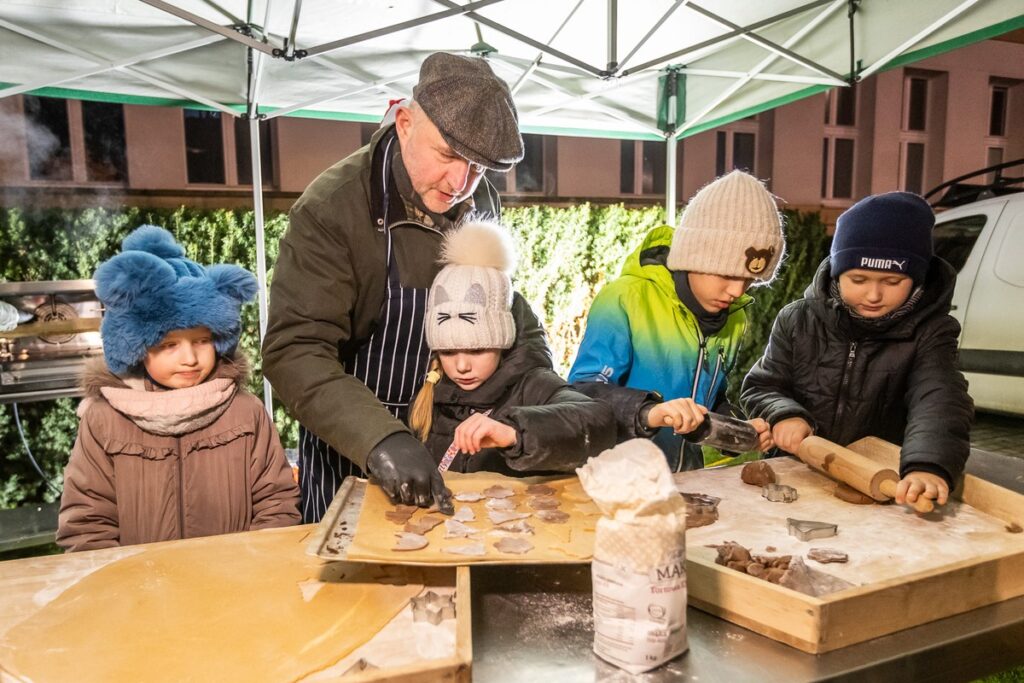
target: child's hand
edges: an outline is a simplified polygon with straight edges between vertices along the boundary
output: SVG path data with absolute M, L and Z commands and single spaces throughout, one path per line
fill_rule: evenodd
M 813 434 L 813 430 L 807 421 L 799 417 L 794 417 L 780 421 L 773 426 L 771 436 L 775 445 L 788 453 L 795 454 L 803 440 Z
M 517 441 L 517 436 L 514 428 L 493 419 L 482 413 L 476 413 L 465 420 L 456 428 L 454 442 L 459 450 L 470 455 L 475 454 L 485 448 L 501 448 L 513 446 Z
M 896 490 L 895 500 L 897 504 L 915 503 L 920 496 L 936 501 L 940 505 L 944 505 L 948 500 L 949 487 L 943 477 L 927 472 L 915 471 L 909 473 L 899 481 Z
M 772 431 L 770 425 L 763 419 L 759 418 L 755 418 L 748 421 L 751 426 L 757 431 L 759 440 L 758 449 L 760 452 L 764 453 L 771 449 L 774 444 L 772 436 Z
M 669 426 L 678 434 L 687 434 L 693 431 L 702 424 L 708 411 L 705 407 L 697 404 L 690 398 L 678 398 L 655 405 L 648 413 L 648 428 L 654 429 Z

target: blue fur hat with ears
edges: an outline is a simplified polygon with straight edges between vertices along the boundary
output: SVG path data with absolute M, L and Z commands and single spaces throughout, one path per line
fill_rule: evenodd
M 234 353 L 241 333 L 240 310 L 242 304 L 253 299 L 258 289 L 257 280 L 250 272 L 236 265 L 222 264 L 204 267 L 186 258 L 184 249 L 167 230 L 153 225 L 142 225 L 122 240 L 122 251 L 99 266 L 95 272 L 96 292 L 105 309 L 101 326 L 105 360 L 112 373 L 126 374 L 142 362 L 148 349 L 154 346 L 168 333 L 174 330 L 203 326 L 211 331 L 216 351 L 220 356 Z

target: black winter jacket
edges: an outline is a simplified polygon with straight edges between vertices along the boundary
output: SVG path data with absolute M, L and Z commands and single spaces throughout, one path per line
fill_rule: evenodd
M 869 331 L 851 319 L 845 308 L 830 296 L 830 260 L 825 258 L 803 298 L 784 307 L 777 317 L 763 357 L 751 368 L 742 385 L 741 404 L 751 417 L 762 417 L 773 425 L 789 417 L 802 417 L 810 423 L 818 436 L 845 445 L 865 436 L 874 436 L 902 445 L 900 477 L 911 471 L 927 471 L 944 477 L 951 486 L 961 475 L 970 450 L 969 432 L 973 418 L 973 402 L 967 392 L 967 383 L 958 368 L 957 341 L 961 326 L 949 314 L 956 274 L 952 266 L 934 256 L 926 277 L 924 294 L 909 314 L 885 329 Z
M 532 345 L 522 345 L 506 351 L 494 375 L 473 391 L 466 392 L 444 376 L 435 388 L 433 420 L 426 444 L 436 461 L 440 461 L 454 438 L 455 429 L 473 413 L 492 409 L 490 417 L 516 429 L 517 444 L 503 449 L 485 449 L 471 456 L 459 452 L 451 464 L 450 470 L 460 472 L 491 471 L 513 476 L 573 471 L 592 457 L 615 445 L 616 425 L 612 410 L 607 404 L 592 400 L 570 388 L 550 367 L 550 358 Z

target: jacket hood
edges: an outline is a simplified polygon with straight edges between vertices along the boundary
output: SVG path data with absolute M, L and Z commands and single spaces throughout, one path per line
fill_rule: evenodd
M 85 365 L 79 383 L 87 399 L 103 399 L 101 390 L 105 388 L 126 389 L 133 388 L 129 383 L 139 386 L 139 380 L 145 380 L 144 375 L 133 376 L 118 376 L 111 372 L 102 357 L 90 359 Z M 251 371 L 249 360 L 242 351 L 236 350 L 231 357 L 218 357 L 216 367 L 207 380 L 216 379 L 231 379 L 238 388 L 244 388 Z
M 900 319 L 891 327 L 879 332 L 879 336 L 904 338 L 912 335 L 918 324 L 927 319 L 937 315 L 949 314 L 956 282 L 956 271 L 949 263 L 937 256 L 932 256 L 926 276 L 923 293 L 920 300 L 906 318 Z M 805 290 L 804 298 L 815 303 L 815 308 L 820 311 L 833 311 L 846 326 L 853 323 L 842 305 L 831 297 L 830 291 L 831 275 L 831 259 L 827 256 L 819 265 L 812 281 Z
M 627 275 L 650 281 L 670 300 L 679 301 L 672 275 L 666 263 L 675 230 L 667 225 L 654 228 L 646 236 L 640 246 L 627 256 L 621 271 L 622 276 Z M 753 303 L 753 298 L 745 293 L 731 303 L 729 310 L 730 314 Z

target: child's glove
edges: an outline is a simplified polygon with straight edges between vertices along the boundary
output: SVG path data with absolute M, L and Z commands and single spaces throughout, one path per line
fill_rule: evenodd
M 679 398 L 660 403 L 652 407 L 647 415 L 647 426 L 652 429 L 656 429 L 667 426 L 672 428 L 676 434 L 689 434 L 702 424 L 708 411 L 706 407 L 699 405 L 690 398 Z
M 387 437 L 375 446 L 367 458 L 367 468 L 393 502 L 424 507 L 436 503 L 442 514 L 453 514 L 454 510 L 451 500 L 451 492 L 446 488 L 432 456 L 423 444 L 407 432 L 398 432 Z
M 493 419 L 482 413 L 475 413 L 465 420 L 456 428 L 453 442 L 460 451 L 472 455 L 485 448 L 506 448 L 515 445 L 517 441 L 516 430 L 512 427 Z
M 813 434 L 813 429 L 807 421 L 799 417 L 794 417 L 779 421 L 772 427 L 771 438 L 776 446 L 789 453 L 796 454 L 800 445 L 805 439 Z
M 913 471 L 907 473 L 899 482 L 896 489 L 895 501 L 899 504 L 911 504 L 917 501 L 920 496 L 936 501 L 938 505 L 943 505 L 947 502 L 949 491 L 949 486 L 943 477 L 929 472 L 919 471 Z

